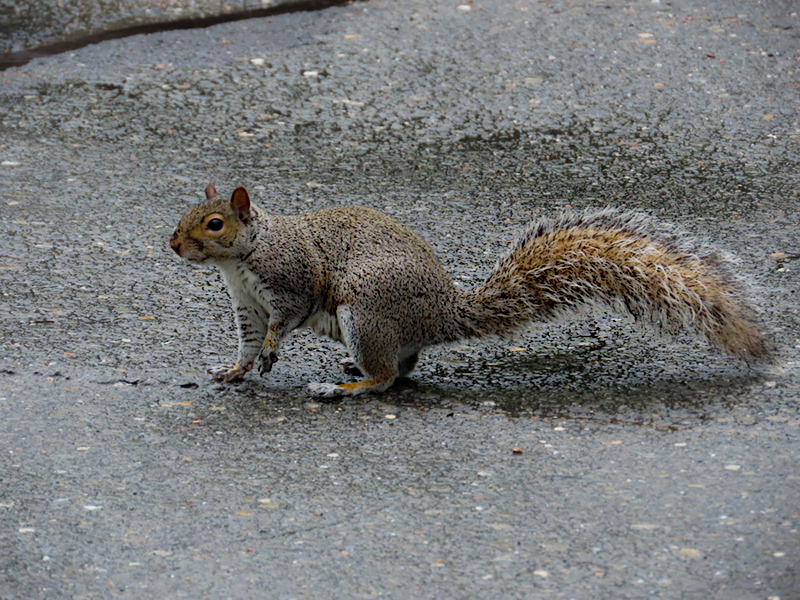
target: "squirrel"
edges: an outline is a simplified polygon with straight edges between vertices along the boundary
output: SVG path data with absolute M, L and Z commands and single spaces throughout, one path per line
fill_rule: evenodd
M 405 225 L 376 210 L 357 206 L 336 207 L 292 216 L 274 216 L 253 205 L 245 188 L 236 187 L 229 200 L 220 197 L 212 183 L 205 190 L 207 200 L 186 213 L 170 240 L 171 249 L 191 263 L 217 265 L 231 297 L 238 334 L 238 360 L 233 366 L 220 366 L 207 371 L 216 380 L 227 382 L 241 378 L 257 364 L 263 376 L 272 369 L 282 343 L 293 329 L 305 327 L 345 345 L 352 359 L 342 362 L 346 372 L 364 379 L 345 384 L 309 383 L 308 392 L 321 398 L 382 392 L 414 369 L 422 348 L 466 339 L 506 335 L 528 322 L 553 320 L 600 304 L 671 331 L 690 326 L 718 347 L 747 360 L 769 361 L 772 349 L 730 257 L 642 214 L 607 209 L 592 213 L 573 212 L 531 223 L 496 264 L 485 282 L 472 290 L 459 290 L 436 258 L 430 245 Z

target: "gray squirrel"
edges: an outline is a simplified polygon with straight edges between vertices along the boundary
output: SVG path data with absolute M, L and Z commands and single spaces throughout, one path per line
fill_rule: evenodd
M 205 188 L 207 200 L 184 215 L 169 242 L 174 252 L 191 263 L 218 265 L 231 297 L 238 333 L 237 364 L 209 369 L 213 379 L 227 382 L 241 378 L 257 364 L 262 375 L 270 371 L 289 332 L 302 327 L 343 343 L 352 357 L 345 370 L 364 379 L 350 384 L 310 383 L 307 389 L 316 396 L 329 397 L 381 392 L 412 371 L 423 348 L 470 338 L 505 335 L 531 321 L 542 322 L 577 313 L 593 305 L 602 305 L 673 331 L 689 325 L 721 349 L 750 360 L 770 360 L 771 347 L 730 261 L 721 253 L 643 215 L 605 210 L 593 213 L 573 213 L 532 223 L 497 262 L 485 283 L 471 290 L 458 289 L 436 258 L 430 245 L 407 227 L 379 211 L 357 206 L 337 207 L 291 216 L 270 215 L 253 205 L 245 188 L 237 187 L 229 200 L 219 197 L 212 183 Z

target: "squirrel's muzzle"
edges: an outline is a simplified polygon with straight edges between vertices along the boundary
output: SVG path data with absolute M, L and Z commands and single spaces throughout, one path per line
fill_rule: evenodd
M 169 243 L 170 247 L 180 256 L 182 256 L 181 251 L 181 243 L 177 237 L 177 235 L 173 235 Z

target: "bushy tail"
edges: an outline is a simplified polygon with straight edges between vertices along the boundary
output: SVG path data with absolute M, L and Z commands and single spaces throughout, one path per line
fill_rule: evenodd
M 532 224 L 504 257 L 500 259 L 484 284 L 467 293 L 462 330 L 468 336 L 504 335 L 530 321 L 548 321 L 601 304 L 672 331 L 689 325 L 706 336 L 711 343 L 743 358 L 765 360 L 770 357 L 770 346 L 757 320 L 755 311 L 746 299 L 742 284 L 733 273 L 732 263 L 718 251 L 701 245 L 688 236 L 655 223 L 644 215 L 607 210 L 591 214 L 568 214 L 556 220 L 547 219 Z

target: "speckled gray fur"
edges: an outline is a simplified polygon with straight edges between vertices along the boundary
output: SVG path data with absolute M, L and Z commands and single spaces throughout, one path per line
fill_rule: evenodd
M 351 355 L 350 373 L 363 372 L 365 380 L 351 384 L 310 383 L 309 391 L 324 397 L 382 391 L 414 368 L 421 348 L 468 338 L 506 334 L 532 320 L 545 321 L 572 315 L 598 303 L 670 331 L 689 325 L 726 351 L 753 359 L 768 359 L 770 348 L 727 256 L 645 216 L 608 210 L 589 214 L 571 213 L 531 224 L 495 266 L 486 282 L 473 290 L 459 291 L 437 260 L 430 246 L 404 225 L 373 209 L 350 206 L 291 216 L 270 216 L 252 205 L 244 188 L 238 188 L 229 202 L 214 198 L 187 213 L 172 238 L 172 247 L 189 261 L 219 265 L 231 296 L 239 335 L 239 355 L 236 365 L 220 367 L 209 371 L 215 378 L 227 381 L 241 377 L 257 363 L 264 375 L 278 358 L 280 344 L 293 329 L 305 327 L 345 344 Z M 226 226 L 212 232 L 207 225 L 214 216 Z

